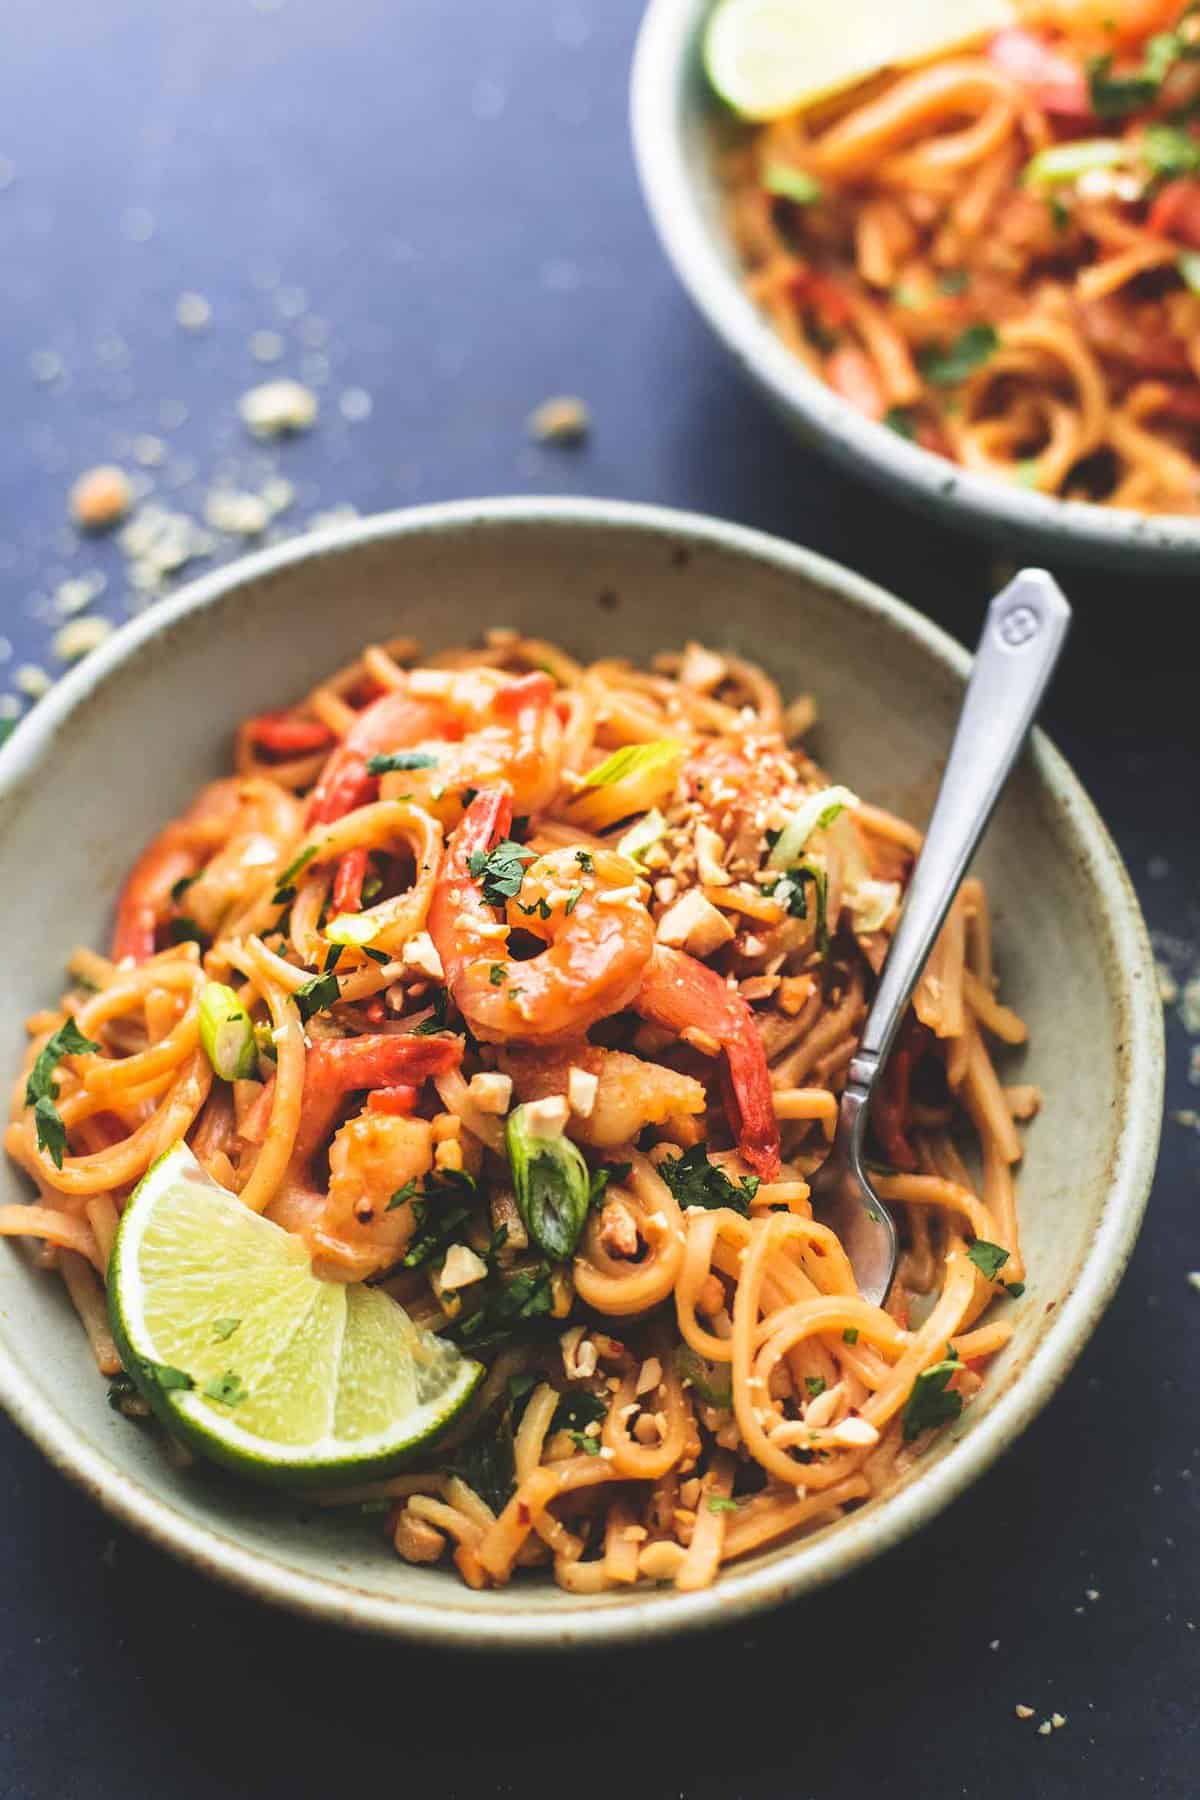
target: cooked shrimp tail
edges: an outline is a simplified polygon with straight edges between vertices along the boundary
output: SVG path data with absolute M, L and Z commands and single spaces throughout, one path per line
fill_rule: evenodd
M 764 1180 L 775 1179 L 780 1171 L 780 1141 L 765 1050 L 749 1006 L 715 971 L 686 953 L 659 945 L 651 958 L 634 1005 L 640 1016 L 661 1027 L 681 1034 L 690 1030 L 704 1033 L 723 1048 L 728 1074 L 726 1110 L 743 1157 Z

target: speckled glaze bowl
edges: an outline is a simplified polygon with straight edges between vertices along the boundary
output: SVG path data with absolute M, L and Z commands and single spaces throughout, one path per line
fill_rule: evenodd
M 1200 567 L 1200 519 L 1145 515 L 1044 496 L 1014 484 L 966 471 L 861 415 L 816 377 L 791 353 L 743 290 L 737 256 L 724 225 L 714 166 L 714 126 L 722 110 L 707 84 L 700 59 L 701 32 L 714 0 L 650 0 L 643 18 L 633 69 L 631 105 L 634 149 L 644 195 L 661 243 L 685 289 L 717 335 L 797 434 L 904 501 L 920 506 L 940 522 L 980 531 L 1009 548 L 1133 569 L 1185 574 Z
M 814 554 L 718 521 L 619 503 L 524 499 L 456 504 L 388 515 L 288 543 L 217 572 L 136 619 L 61 682 L 0 752 L 0 892 L 7 954 L 0 969 L 5 1068 L 17 1067 L 24 1016 L 60 993 L 65 955 L 75 942 L 104 942 L 118 882 L 136 850 L 207 779 L 227 769 L 232 730 L 244 715 L 289 700 L 369 640 L 409 631 L 432 647 L 470 639 L 498 623 L 558 638 L 583 658 L 622 652 L 639 659 L 694 636 L 762 660 L 790 692 L 812 690 L 822 712 L 813 747 L 840 779 L 921 821 L 928 814 L 969 664 L 963 651 L 901 602 Z M 927 1521 L 982 1473 L 1051 1397 L 1113 1294 L 1136 1235 L 1154 1165 L 1161 1113 L 1162 1018 L 1144 926 L 1122 864 L 1080 785 L 1050 744 L 1037 737 L 1009 787 L 979 859 L 993 898 L 1004 995 L 1030 1022 L 1031 1048 L 1008 1067 L 1044 1088 L 1045 1109 L 1029 1131 L 1019 1200 L 1031 1274 L 1013 1338 L 978 1399 L 899 1487 L 828 1531 L 736 1565 L 707 1593 L 642 1590 L 591 1598 L 571 1597 L 540 1578 L 477 1594 L 448 1573 L 404 1565 L 365 1521 L 311 1511 L 203 1468 L 171 1467 L 153 1437 L 112 1412 L 65 1293 L 14 1244 L 0 1241 L 0 1400 L 49 1458 L 123 1521 L 192 1564 L 244 1590 L 314 1617 L 445 1646 L 540 1648 L 639 1640 L 745 1616 L 838 1578 Z M 25 1178 L 4 1163 L 0 1201 L 28 1198 Z

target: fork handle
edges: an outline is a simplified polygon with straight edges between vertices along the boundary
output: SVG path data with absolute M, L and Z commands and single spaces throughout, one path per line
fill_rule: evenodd
M 848 1071 L 848 1084 L 869 1091 L 894 1039 L 914 989 L 1004 785 L 1022 747 L 1061 652 L 1071 623 L 1071 608 L 1052 576 L 1041 569 L 1024 569 L 990 604 L 939 792 L 857 1054 Z

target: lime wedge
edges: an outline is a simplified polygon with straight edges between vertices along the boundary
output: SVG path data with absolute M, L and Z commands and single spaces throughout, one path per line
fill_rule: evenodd
M 317 1279 L 300 1240 L 250 1211 L 208 1176 L 186 1145 L 180 1142 L 149 1170 L 125 1209 L 109 1268 L 109 1310 L 115 1336 L 129 1375 L 164 1422 L 198 1452 L 264 1481 L 370 1477 L 387 1471 L 436 1438 L 464 1406 L 484 1373 L 480 1365 L 412 1323 L 405 1312 L 381 1290 Z
M 881 7 L 878 0 L 841 0 L 833 7 L 824 0 L 720 0 L 707 25 L 702 53 L 710 83 L 725 102 L 746 119 L 765 120 L 795 112 L 886 67 L 918 62 L 1015 22 L 1012 0 L 900 0 L 890 7 Z

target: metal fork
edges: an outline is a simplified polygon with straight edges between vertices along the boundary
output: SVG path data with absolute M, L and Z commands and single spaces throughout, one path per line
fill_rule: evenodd
M 903 910 L 842 1095 L 835 1136 L 826 1162 L 811 1178 L 814 1215 L 837 1233 L 846 1250 L 862 1296 L 881 1305 L 892 1283 L 898 1254 L 896 1228 L 888 1210 L 872 1189 L 862 1162 L 863 1140 L 872 1094 L 919 977 L 1030 728 L 1064 644 L 1071 622 L 1071 608 L 1052 577 L 1040 569 L 1023 570 L 990 604 L 954 738 L 921 853 L 912 872 Z

